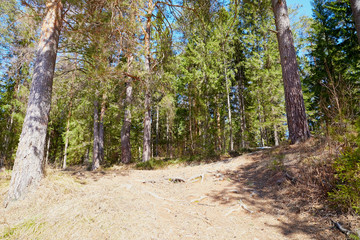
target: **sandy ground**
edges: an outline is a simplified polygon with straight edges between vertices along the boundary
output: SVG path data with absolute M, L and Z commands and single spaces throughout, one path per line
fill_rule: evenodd
M 208 164 L 193 166 L 178 166 L 156 171 L 125 170 L 120 168 L 92 173 L 85 171 L 53 171 L 42 181 L 41 186 L 24 200 L 11 203 L 8 207 L 0 209 L 0 238 L 7 239 L 155 239 L 248 239 L 252 240 L 275 239 L 344 239 L 344 235 L 332 229 L 330 222 L 319 220 L 297 206 L 284 207 L 280 202 L 282 198 L 277 198 L 274 188 L 268 188 L 266 176 L 257 176 L 257 168 L 263 165 L 260 152 Z M 9 178 L 2 177 L 0 187 L 0 201 L 4 199 Z

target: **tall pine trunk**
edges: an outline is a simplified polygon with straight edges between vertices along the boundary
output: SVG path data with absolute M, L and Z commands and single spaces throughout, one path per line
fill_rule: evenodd
M 9 190 L 5 205 L 11 200 L 16 200 L 23 196 L 28 190 L 30 186 L 36 186 L 42 178 L 44 174 L 43 167 L 44 154 L 46 142 L 46 137 L 50 111 L 53 80 L 57 51 L 62 19 L 62 4 L 60 0 L 49 0 L 46 5 L 46 14 L 42 24 L 40 41 L 37 50 L 32 83 L 28 103 L 27 110 L 17 151 Z
M 98 106 L 98 102 L 96 99 L 94 102 L 94 119 L 93 138 L 93 155 L 92 170 L 95 170 L 100 167 L 99 150 L 99 117 Z
M 272 5 L 275 17 L 278 43 L 280 54 L 284 87 L 287 118 L 289 133 L 289 137 L 292 144 L 307 140 L 310 136 L 305 110 L 305 108 L 302 91 L 297 62 L 296 55 L 292 33 L 290 28 L 290 24 L 286 2 L 285 0 L 272 0 Z
M 151 69 L 151 65 L 150 44 L 151 20 L 152 14 L 154 7 L 152 1 L 153 0 L 149 0 L 148 4 L 148 8 L 146 26 L 145 33 L 144 31 L 145 36 L 144 41 L 145 39 L 145 70 L 147 75 L 145 79 L 145 108 L 144 125 L 143 148 L 142 162 L 149 161 L 151 157 L 151 94 L 150 87 Z
M 360 0 L 350 0 L 351 6 L 352 11 L 354 20 L 357 33 L 358 41 L 360 45 Z

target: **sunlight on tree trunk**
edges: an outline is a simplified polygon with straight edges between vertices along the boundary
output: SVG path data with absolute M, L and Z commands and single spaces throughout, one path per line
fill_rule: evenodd
M 292 144 L 307 140 L 310 136 L 305 110 L 305 108 L 302 91 L 297 62 L 292 33 L 290 28 L 290 24 L 286 2 L 285 0 L 272 0 L 272 5 L 275 17 L 278 42 L 280 54 L 283 78 L 287 118 L 289 133 L 289 137 Z
M 43 164 L 47 130 L 48 125 L 52 91 L 53 79 L 58 45 L 62 18 L 62 4 L 60 0 L 51 0 L 46 3 L 47 12 L 42 24 L 40 41 L 37 50 L 33 77 L 28 104 L 27 110 L 17 151 L 9 190 L 7 198 L 5 202 L 6 206 L 10 200 L 15 200 L 20 198 L 27 192 L 29 187 L 37 185 L 44 175 L 43 168 Z
M 145 107 L 144 126 L 143 149 L 143 154 L 142 161 L 145 162 L 150 160 L 151 156 L 151 94 L 150 87 L 151 69 L 150 40 L 151 36 L 150 31 L 151 33 L 151 20 L 152 14 L 154 7 L 152 0 L 149 0 L 148 7 L 147 15 L 146 28 L 144 32 L 145 36 L 145 69 L 147 75 L 145 81 Z

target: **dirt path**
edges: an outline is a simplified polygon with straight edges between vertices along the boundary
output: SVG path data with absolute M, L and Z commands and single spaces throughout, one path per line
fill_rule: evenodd
M 204 165 L 171 168 L 155 171 L 117 170 L 94 173 L 84 171 L 78 172 L 56 172 L 49 174 L 40 187 L 25 200 L 16 202 L 0 210 L 0 238 L 11 239 L 183 239 L 253 239 L 335 239 L 334 234 L 325 223 L 317 224 L 313 218 L 296 207 L 285 209 L 278 203 L 275 195 L 270 195 L 264 183 L 264 176 L 256 178 L 256 169 L 261 163 L 260 154 L 250 154 L 235 158 Z M 1 201 L 5 196 L 4 186 L 1 190 Z M 337 239 L 343 239 L 340 233 Z

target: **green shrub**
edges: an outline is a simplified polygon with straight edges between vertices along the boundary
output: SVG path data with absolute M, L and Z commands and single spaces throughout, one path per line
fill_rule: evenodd
M 359 214 L 360 212 L 360 149 L 352 150 L 354 149 L 349 148 L 337 159 L 335 161 L 333 167 L 334 167 L 336 183 L 336 187 L 333 191 L 328 194 L 332 202 L 341 208 L 347 210 L 352 210 Z

